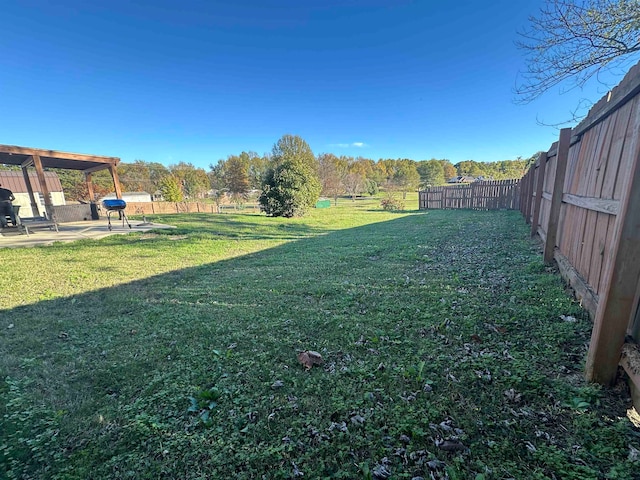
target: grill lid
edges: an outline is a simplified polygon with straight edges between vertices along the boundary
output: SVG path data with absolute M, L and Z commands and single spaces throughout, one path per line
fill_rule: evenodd
M 108 210 L 124 210 L 126 207 L 126 203 L 124 200 L 120 199 L 104 199 L 102 202 L 104 207 Z

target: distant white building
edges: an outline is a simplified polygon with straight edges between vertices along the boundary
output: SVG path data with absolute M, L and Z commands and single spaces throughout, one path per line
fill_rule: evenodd
M 8 170 L 0 170 L 0 184 L 4 188 L 11 190 L 16 199 L 12 202 L 14 206 L 20 206 L 19 215 L 22 217 L 29 217 L 44 216 L 45 212 L 45 203 L 36 172 L 29 172 L 30 182 L 34 191 L 34 195 L 39 212 L 32 212 L 31 203 L 26 183 L 22 171 Z M 51 199 L 51 204 L 54 206 L 67 205 L 61 183 L 58 176 L 55 172 L 45 171 L 44 173 L 46 186 L 49 191 Z
M 150 194 L 146 192 L 124 192 L 121 199 L 128 203 L 145 202 L 153 202 Z M 101 198 L 102 200 L 109 199 L 115 199 L 117 198 L 115 193 L 110 193 Z

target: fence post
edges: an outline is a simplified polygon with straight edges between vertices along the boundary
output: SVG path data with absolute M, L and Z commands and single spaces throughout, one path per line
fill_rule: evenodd
M 541 152 L 538 158 L 538 172 L 537 183 L 535 187 L 535 200 L 531 225 L 531 237 L 536 235 L 539 223 L 539 217 L 543 190 L 545 173 L 547 160 L 547 152 Z
M 567 163 L 572 129 L 570 128 L 565 128 L 560 130 L 560 135 L 557 149 L 555 179 L 553 187 L 549 221 L 547 231 L 547 235 L 544 247 L 544 263 L 551 263 L 554 258 L 554 251 L 556 244 L 562 201 Z
M 520 190 L 520 211 L 522 215 L 526 217 L 527 200 L 527 194 L 528 176 L 531 172 L 529 170 L 523 177 L 520 182 L 521 187 Z
M 586 376 L 589 381 L 610 385 L 615 379 L 626 332 L 636 308 L 636 294 L 640 270 L 640 144 L 636 144 L 633 154 L 634 158 L 628 181 L 615 225 L 611 253 L 608 259 L 603 287 L 596 313 L 586 365 Z

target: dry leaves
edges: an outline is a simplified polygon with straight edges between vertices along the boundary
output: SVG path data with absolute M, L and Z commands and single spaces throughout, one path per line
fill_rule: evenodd
M 436 446 L 442 450 L 450 452 L 466 451 L 466 447 L 458 440 L 454 438 L 449 439 L 441 440 L 436 440 Z
M 320 365 L 324 362 L 322 356 L 318 352 L 314 351 L 307 350 L 299 353 L 297 357 L 299 363 L 303 365 L 306 370 L 310 370 L 314 365 Z

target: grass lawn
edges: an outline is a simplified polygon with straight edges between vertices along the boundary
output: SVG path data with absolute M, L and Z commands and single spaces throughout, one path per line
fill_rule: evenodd
M 322 478 L 369 479 L 543 479 L 638 478 L 640 437 L 625 415 L 630 403 L 624 385 L 610 391 L 583 382 L 582 370 L 592 324 L 566 291 L 556 271 L 544 267 L 538 248 L 528 239 L 528 229 L 517 212 L 444 211 L 387 213 L 374 201 L 345 202 L 337 208 L 315 210 L 305 219 L 273 219 L 258 215 L 159 215 L 152 219 L 178 226 L 175 230 L 3 252 L 0 305 L 0 477 L 19 479 L 257 479 Z M 325 362 L 306 371 L 296 357 L 303 350 L 319 351 Z

